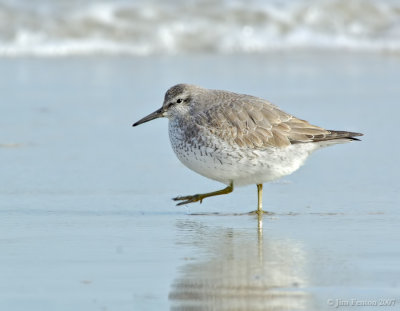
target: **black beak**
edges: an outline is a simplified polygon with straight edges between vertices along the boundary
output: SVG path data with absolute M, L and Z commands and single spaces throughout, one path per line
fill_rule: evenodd
M 136 126 L 141 124 L 152 120 L 158 118 L 163 117 L 163 112 L 162 108 L 161 108 L 156 111 L 141 119 L 132 125 L 132 126 Z

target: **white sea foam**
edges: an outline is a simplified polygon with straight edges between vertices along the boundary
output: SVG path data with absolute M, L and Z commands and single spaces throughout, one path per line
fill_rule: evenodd
M 149 2 L 131 1 L 87 1 L 82 5 L 82 1 L 48 0 L 37 0 L 34 5 L 28 0 L 16 2 L 2 0 L 0 4 L 0 56 L 38 55 L 43 56 L 105 54 L 129 54 L 134 55 L 173 54 L 199 52 L 232 53 L 260 53 L 279 50 L 300 49 L 343 49 L 355 51 L 400 52 L 400 5 L 397 1 L 347 0 L 328 0 L 274 1 L 266 3 L 262 1 L 209 1 L 203 0 L 181 1 L 170 1 L 154 0 Z

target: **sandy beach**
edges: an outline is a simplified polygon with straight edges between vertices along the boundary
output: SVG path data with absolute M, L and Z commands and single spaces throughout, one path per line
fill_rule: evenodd
M 0 106 L 0 158 L 2 165 L 0 181 L 0 310 L 29 310 L 370 310 L 396 310 L 400 304 L 399 287 L 400 271 L 398 263 L 400 257 L 399 166 L 400 149 L 395 136 L 398 129 L 400 60 L 397 55 L 383 54 L 330 52 L 320 53 L 293 52 L 262 55 L 210 55 L 130 57 L 0 58 L 2 99 Z M 182 82 L 255 95 L 269 100 L 292 114 L 329 129 L 357 131 L 365 134 L 361 141 L 327 148 L 314 154 L 298 172 L 279 181 L 264 185 L 265 209 L 272 213 L 264 217 L 262 230 L 255 216 L 245 214 L 256 208 L 256 186 L 238 188 L 230 195 L 207 199 L 202 203 L 177 208 L 171 198 L 178 195 L 218 190 L 222 185 L 197 175 L 186 168 L 177 160 L 169 144 L 166 120 L 158 120 L 137 128 L 131 128 L 133 122 L 160 107 L 167 87 Z M 366 303 L 378 305 L 374 308 L 365 308 Z

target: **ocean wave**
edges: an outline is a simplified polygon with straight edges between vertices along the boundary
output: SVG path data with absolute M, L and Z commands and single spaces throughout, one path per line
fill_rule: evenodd
M 3 0 L 0 4 L 0 56 L 16 56 L 27 55 L 50 56 L 108 54 L 150 55 L 155 54 L 174 54 L 208 52 L 217 53 L 261 53 L 280 50 L 303 49 L 341 49 L 355 51 L 400 52 L 400 5 L 393 1 L 349 0 L 330 0 L 276 1 L 265 3 L 261 1 L 211 1 L 203 0 L 181 1 L 170 1 L 154 0 L 149 2 L 129 1 L 87 1 L 84 6 L 80 1 L 49 0 L 18 2 Z

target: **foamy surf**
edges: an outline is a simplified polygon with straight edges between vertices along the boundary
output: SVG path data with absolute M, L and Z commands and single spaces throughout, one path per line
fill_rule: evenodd
M 79 1 L 56 1 L 44 0 L 32 2 L 25 0 L 17 3 L 13 1 L 4 1 L 0 5 L 0 56 L 20 56 L 24 55 L 53 56 L 106 54 L 150 55 L 155 54 L 180 54 L 198 52 L 227 53 L 261 53 L 273 51 L 299 49 L 314 49 L 386 52 L 400 52 L 400 5 L 394 1 L 342 0 L 317 1 L 311 0 L 295 1 L 276 1 L 265 3 L 261 1 L 224 1 L 220 2 L 196 0 L 190 2 L 184 1 L 168 1 L 156 0 L 148 2 L 130 1 L 89 1 L 82 5 Z

